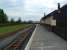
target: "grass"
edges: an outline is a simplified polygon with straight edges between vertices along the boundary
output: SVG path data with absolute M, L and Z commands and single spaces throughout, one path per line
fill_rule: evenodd
M 11 33 L 9 32 L 13 32 L 20 29 L 24 29 L 26 27 L 30 25 L 24 24 L 17 24 L 19 25 L 14 25 L 10 26 L 0 27 L 0 38 L 4 38 L 10 35 Z

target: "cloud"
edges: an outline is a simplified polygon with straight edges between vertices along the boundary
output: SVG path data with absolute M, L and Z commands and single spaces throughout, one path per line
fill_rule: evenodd
M 1 0 L 0 3 L 0 8 L 3 8 L 6 13 L 9 17 L 10 20 L 11 17 L 15 19 L 17 18 L 15 17 L 19 18 L 17 17 L 21 17 L 22 20 L 31 20 L 29 19 L 34 20 L 40 20 L 41 18 L 42 17 L 43 17 L 45 11 L 45 14 L 47 14 L 55 10 L 56 8 L 57 10 L 57 3 L 60 2 L 61 3 L 61 7 L 62 6 L 67 3 L 67 0 L 49 0 L 51 1 L 47 0 Z

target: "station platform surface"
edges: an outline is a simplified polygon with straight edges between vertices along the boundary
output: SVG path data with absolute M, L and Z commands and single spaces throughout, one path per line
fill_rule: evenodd
M 67 50 L 67 41 L 64 40 L 60 37 L 54 33 L 53 32 L 49 32 L 46 28 L 40 25 L 37 25 L 37 27 L 35 31 L 35 34 L 32 40 L 31 46 L 30 46 L 29 50 Z

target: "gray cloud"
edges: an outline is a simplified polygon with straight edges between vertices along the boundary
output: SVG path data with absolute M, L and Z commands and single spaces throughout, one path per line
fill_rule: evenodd
M 21 17 L 22 20 L 30 20 L 31 19 L 31 20 L 40 20 L 41 17 L 43 17 L 45 11 L 45 14 L 47 14 L 53 11 L 53 10 L 57 9 L 57 4 L 59 2 L 61 3 L 61 6 L 62 6 L 67 3 L 67 0 L 50 0 L 49 2 L 48 0 L 2 0 L 0 1 L 0 8 L 3 8 L 4 10 L 7 14 L 9 16 L 9 20 L 11 17 L 15 19 L 17 19 L 18 17 Z M 17 18 L 16 18 L 17 17 Z

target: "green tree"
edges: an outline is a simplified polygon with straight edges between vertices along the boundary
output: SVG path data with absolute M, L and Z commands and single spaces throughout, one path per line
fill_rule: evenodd
M 8 20 L 7 15 L 4 13 L 3 9 L 0 9 L 0 23 L 6 23 Z
M 21 23 L 21 19 L 20 16 L 17 22 L 17 23 Z
M 31 20 L 29 20 L 28 23 L 33 23 L 33 21 Z
M 11 18 L 11 23 L 14 23 L 15 22 L 13 18 Z

